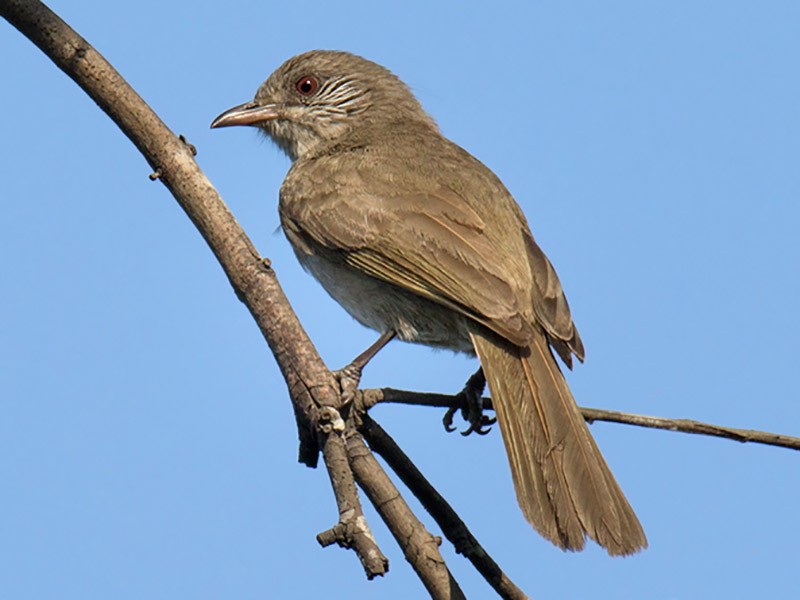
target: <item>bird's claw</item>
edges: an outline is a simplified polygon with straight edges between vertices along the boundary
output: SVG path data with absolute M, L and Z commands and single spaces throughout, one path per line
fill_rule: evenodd
M 457 428 L 453 424 L 453 420 L 455 413 L 461 408 L 455 405 L 448 408 L 442 420 L 445 430 L 449 433 L 455 432 Z
M 495 423 L 496 419 L 487 416 L 483 414 L 483 402 L 481 393 L 472 388 L 468 384 L 462 392 L 463 397 L 462 414 L 463 418 L 469 423 L 469 427 L 465 430 L 460 435 L 467 436 L 474 432 L 480 435 L 486 435 L 491 429 L 491 425 Z
M 346 406 L 353 401 L 361 378 L 362 372 L 362 368 L 352 363 L 343 368 L 335 371 L 332 373 L 339 383 L 341 393 L 342 405 Z
M 496 422 L 496 418 L 489 417 L 483 414 L 483 402 L 482 395 L 485 385 L 485 380 L 482 370 L 480 370 L 470 378 L 462 391 L 456 397 L 459 401 L 447 410 L 443 418 L 443 424 L 446 431 L 451 432 L 456 430 L 453 421 L 456 412 L 460 410 L 463 419 L 469 423 L 469 427 L 460 433 L 465 437 L 473 433 L 485 436 L 491 430 L 491 426 Z
M 345 367 L 333 372 L 334 377 L 338 380 L 341 391 L 341 397 L 342 405 L 346 406 L 354 400 L 362 374 L 363 369 L 378 352 L 397 335 L 393 330 L 389 330 L 382 333 L 378 339 L 368 348 L 358 356 L 349 364 Z
M 491 430 L 491 425 L 496 424 L 496 418 L 480 415 L 476 421 L 470 422 L 470 426 L 465 430 L 461 432 L 461 436 L 467 436 L 473 433 L 480 435 L 487 435 Z

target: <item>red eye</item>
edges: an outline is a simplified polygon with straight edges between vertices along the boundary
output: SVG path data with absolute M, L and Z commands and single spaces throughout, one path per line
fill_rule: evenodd
M 317 79 L 312 76 L 303 76 L 296 82 L 295 86 L 298 92 L 303 96 L 307 96 L 313 93 L 317 90 L 319 85 Z

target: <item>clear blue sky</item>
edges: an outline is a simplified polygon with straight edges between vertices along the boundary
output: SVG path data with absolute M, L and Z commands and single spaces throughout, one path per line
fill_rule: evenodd
M 53 8 L 104 54 L 174 130 L 198 146 L 198 160 L 263 254 L 270 257 L 303 322 L 331 367 L 342 366 L 373 339 L 302 272 L 277 228 L 276 195 L 289 161 L 251 130 L 208 130 L 211 119 L 230 106 L 250 99 L 259 83 L 286 58 L 310 48 L 346 49 L 385 64 L 408 82 L 446 134 L 495 169 L 524 208 L 537 238 L 559 271 L 587 349 L 587 361 L 568 377 L 580 404 L 800 435 L 798 364 L 800 279 L 800 5 L 796 2 L 403 2 L 141 2 L 52 2 Z M 370 523 L 393 565 L 385 580 L 367 583 L 352 552 L 317 546 L 314 535 L 335 523 L 335 507 L 325 473 L 297 465 L 296 430 L 284 384 L 259 332 L 196 231 L 161 184 L 148 181 L 148 166 L 106 116 L 28 41 L 5 23 L 0 26 L 2 209 L 0 315 L 0 597 L 12 599 L 309 598 L 324 591 L 338 597 L 407 599 L 425 594 L 374 512 Z M 534 534 L 517 510 L 498 431 L 484 438 L 444 434 L 436 410 L 380 407 L 374 413 L 452 503 L 510 576 L 535 598 L 662 599 L 795 597 L 800 591 L 797 575 L 800 456 L 787 450 L 600 423 L 591 429 L 646 528 L 651 548 L 632 559 L 610 559 L 596 547 L 567 556 Z M 397 343 L 380 355 L 366 373 L 364 384 L 455 393 L 477 365 L 465 358 Z M 491 597 L 491 589 L 445 544 L 445 557 L 471 599 Z

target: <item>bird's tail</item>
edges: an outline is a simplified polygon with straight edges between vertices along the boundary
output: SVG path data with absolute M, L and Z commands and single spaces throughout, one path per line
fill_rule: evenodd
M 647 542 L 643 529 L 595 443 L 542 332 L 538 332 L 530 346 L 521 349 L 485 331 L 477 329 L 470 334 L 487 380 L 507 452 L 518 501 L 526 518 L 538 532 L 564 550 L 582 550 L 587 534 L 612 555 L 628 555 L 646 547 Z

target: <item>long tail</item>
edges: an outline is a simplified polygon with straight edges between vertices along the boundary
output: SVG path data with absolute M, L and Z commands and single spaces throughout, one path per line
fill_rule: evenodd
M 646 547 L 647 541 L 642 527 L 596 445 L 542 333 L 538 333 L 529 348 L 520 348 L 506 342 L 489 333 L 475 329 L 471 336 L 489 386 L 508 456 L 518 501 L 526 518 L 538 532 L 564 550 L 582 550 L 587 534 L 612 555 L 628 555 Z

